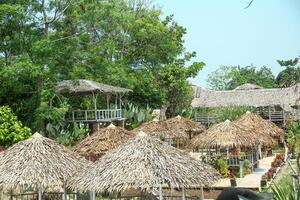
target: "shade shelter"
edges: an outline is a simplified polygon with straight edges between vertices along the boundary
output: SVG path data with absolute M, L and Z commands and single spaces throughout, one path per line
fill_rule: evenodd
M 284 138 L 285 132 L 285 131 L 277 126 L 272 122 L 264 119 L 257 114 L 247 111 L 245 114 L 235 121 L 237 124 L 242 125 L 250 129 L 254 130 L 260 135 L 268 135 L 274 137 Z
M 4 191 L 22 191 L 28 189 L 32 189 L 38 191 L 38 199 L 42 200 L 42 194 L 45 189 L 52 189 L 55 187 L 64 188 L 66 180 L 72 176 L 76 171 L 89 164 L 89 162 L 65 147 L 50 139 L 44 137 L 37 132 L 28 139 L 17 143 L 2 153 L 0 163 L 0 188 Z
M 189 119 L 179 116 L 176 117 L 172 118 L 162 121 L 155 120 L 148 122 L 145 123 L 133 130 L 135 132 L 137 132 L 142 131 L 151 136 L 155 137 L 160 138 L 165 141 L 172 145 L 177 145 L 178 148 L 179 144 L 190 139 L 193 134 L 198 133 L 199 133 L 205 130 L 205 127 L 199 123 L 193 121 Z
M 155 193 L 159 190 L 159 197 L 162 200 L 162 187 L 179 188 L 183 188 L 196 187 L 200 187 L 206 185 L 211 185 L 219 178 L 219 174 L 214 168 L 191 157 L 183 151 L 168 145 L 156 138 L 149 136 L 142 132 L 135 137 L 106 154 L 87 169 L 81 171 L 68 181 L 70 187 L 77 190 L 102 192 L 117 193 L 132 189 L 137 189 L 144 192 Z
M 124 88 L 101 83 L 95 81 L 83 79 L 77 80 L 64 80 L 58 83 L 55 88 L 55 92 L 58 94 L 65 94 L 86 95 L 91 96 L 93 101 L 93 108 L 85 109 L 73 109 L 69 111 L 67 116 L 67 120 L 71 122 L 86 123 L 92 124 L 93 130 L 99 130 L 99 123 L 105 123 L 115 121 L 120 121 L 124 123 L 124 120 L 122 112 L 122 96 L 132 90 Z M 100 95 L 106 99 L 106 108 L 99 109 L 97 104 L 99 103 L 97 100 Z
M 94 161 L 98 159 L 102 156 L 108 151 L 113 149 L 117 147 L 121 144 L 125 142 L 136 134 L 133 133 L 128 131 L 123 128 L 114 126 L 113 124 L 112 124 L 107 127 L 101 129 L 90 136 L 84 139 L 80 142 L 74 147 L 74 151 L 89 160 Z

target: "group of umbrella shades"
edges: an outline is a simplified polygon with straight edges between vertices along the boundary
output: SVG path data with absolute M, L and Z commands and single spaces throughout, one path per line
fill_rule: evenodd
M 85 159 L 76 153 L 52 140 L 36 133 L 27 139 L 17 143 L 0 154 L 0 187 L 3 193 L 11 194 L 16 193 L 21 193 L 25 191 L 36 191 L 38 194 L 38 199 L 41 200 L 44 192 L 53 190 L 59 188 L 65 192 L 64 198 L 67 199 L 66 189 L 72 190 L 78 192 L 90 192 L 90 199 L 95 200 L 96 193 L 100 194 L 104 193 L 113 195 L 130 190 L 138 190 L 145 193 L 154 194 L 160 198 L 158 199 L 163 199 L 163 195 L 162 188 L 171 188 L 180 189 L 184 192 L 182 198 L 185 199 L 185 188 L 203 188 L 203 186 L 209 186 L 215 182 L 219 177 L 219 173 L 211 166 L 193 158 L 184 152 L 140 131 L 137 135 L 118 147 L 108 152 L 98 160 L 93 163 Z
M 119 195 L 126 191 L 137 190 L 143 193 L 156 194 L 161 200 L 163 196 L 162 188 L 182 189 L 182 198 L 185 199 L 185 188 L 200 188 L 203 199 L 203 186 L 210 186 L 221 177 L 218 172 L 210 165 L 193 158 L 183 151 L 167 144 L 158 137 L 152 137 L 157 133 L 174 137 L 175 133 L 183 136 L 187 134 L 187 128 L 191 131 L 198 131 L 203 128 L 196 123 L 180 117 L 175 117 L 167 125 L 157 121 L 149 122 L 148 127 L 144 125 L 132 132 L 128 132 L 122 128 L 111 126 L 103 129 L 101 134 L 94 134 L 88 137 L 71 150 L 50 139 L 44 137 L 37 132 L 28 139 L 17 143 L 0 154 L 0 189 L 4 192 L 12 194 L 27 191 L 37 191 L 40 200 L 43 192 L 60 189 L 64 191 L 66 199 L 66 189 L 81 192 L 90 192 L 91 199 L 95 199 L 96 193 L 101 194 Z M 212 146 L 227 146 L 239 145 L 243 146 L 268 145 L 273 145 L 275 142 L 272 136 L 282 137 L 284 132 L 275 125 L 252 113 L 247 113 L 235 122 L 226 121 L 213 126 L 194 137 L 191 141 L 192 148 L 204 148 Z M 91 152 L 101 158 L 93 163 L 82 157 L 90 158 Z

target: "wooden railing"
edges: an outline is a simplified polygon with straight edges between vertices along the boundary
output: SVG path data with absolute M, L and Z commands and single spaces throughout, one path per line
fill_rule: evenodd
M 75 110 L 69 111 L 67 116 L 67 120 L 73 122 L 99 122 L 103 121 L 104 122 L 113 120 L 122 119 L 122 110 L 120 109 L 102 109 L 100 110 Z
M 258 160 L 258 158 L 256 154 L 249 154 L 247 155 L 246 155 L 242 157 L 231 157 L 227 159 L 227 162 L 228 166 L 240 166 L 240 161 L 244 161 L 246 160 L 250 161 L 251 164 L 255 164 Z

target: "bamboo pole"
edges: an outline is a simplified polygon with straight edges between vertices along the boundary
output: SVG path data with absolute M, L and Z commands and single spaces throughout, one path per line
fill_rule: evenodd
M 159 188 L 159 200 L 163 200 L 162 186 L 160 183 Z
M 186 196 L 185 189 L 186 188 L 182 187 L 182 200 L 186 200 Z
M 42 200 L 42 190 L 41 186 L 39 186 L 38 191 L 38 200 Z
M 64 200 L 67 200 L 67 191 L 65 190 L 67 190 L 65 186 L 64 186 L 63 190 L 64 194 Z
M 201 191 L 201 195 L 200 199 L 203 200 L 204 200 L 204 195 L 203 186 L 202 184 L 200 189 Z

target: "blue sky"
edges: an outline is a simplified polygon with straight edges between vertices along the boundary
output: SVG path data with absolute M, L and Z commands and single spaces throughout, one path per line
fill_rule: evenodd
M 206 86 L 207 75 L 218 68 L 221 65 L 239 65 L 243 66 L 252 64 L 258 67 L 265 65 L 272 68 L 273 73 L 277 75 L 281 68 L 276 61 L 278 59 L 290 59 L 300 55 L 300 0 L 254 0 L 253 4 L 247 9 L 244 8 L 250 0 L 154 0 L 155 4 L 159 5 L 165 15 L 174 14 L 174 19 L 181 25 L 188 29 L 185 38 L 186 51 L 197 51 L 197 60 L 207 63 L 205 67 L 196 78 L 192 79 L 191 82 L 198 85 Z

